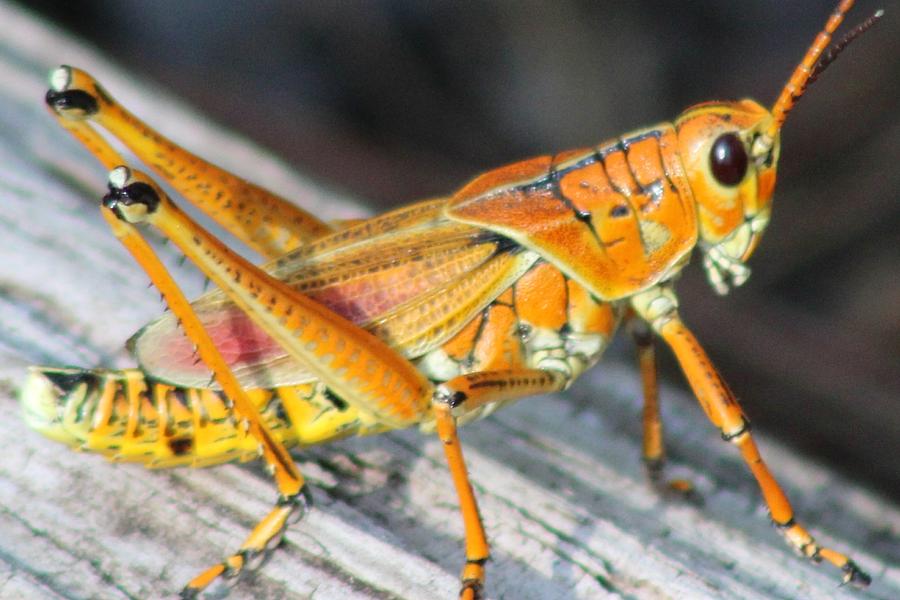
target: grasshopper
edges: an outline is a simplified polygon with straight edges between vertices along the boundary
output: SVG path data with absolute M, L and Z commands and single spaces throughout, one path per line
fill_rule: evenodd
M 791 505 L 761 457 L 740 406 L 679 314 L 674 282 L 696 247 L 713 290 L 723 295 L 749 278 L 748 262 L 769 222 L 783 124 L 798 98 L 844 46 L 878 20 L 878 12 L 828 50 L 830 40 L 854 2 L 843 0 L 819 33 L 770 110 L 750 99 L 691 106 L 673 121 L 637 130 L 593 147 L 533 158 L 485 173 L 447 197 L 423 201 L 362 221 L 328 224 L 278 196 L 204 161 L 161 136 L 120 105 L 86 72 L 66 65 L 52 72 L 46 99 L 54 117 L 110 171 L 101 214 L 165 298 L 171 312 L 141 329 L 129 342 L 140 368 L 123 370 L 34 367 L 21 392 L 25 416 L 33 428 L 68 445 L 153 467 L 202 466 L 263 457 L 275 479 L 279 499 L 238 550 L 188 583 L 180 595 L 194 598 L 220 577 L 235 578 L 255 566 L 280 543 L 285 528 L 309 510 L 308 490 L 287 449 L 416 425 L 440 437 L 458 497 L 466 531 L 460 598 L 483 598 L 489 548 L 456 433 L 459 426 L 526 396 L 563 390 L 600 359 L 620 324 L 627 324 L 637 345 L 645 398 L 643 458 L 654 483 L 690 494 L 689 484 L 662 478 L 664 452 L 657 396 L 654 336 L 672 349 L 705 413 L 727 441 L 736 445 L 759 485 L 772 520 L 789 545 L 809 559 L 839 567 L 844 582 L 865 586 L 871 580 L 848 556 L 819 544 L 795 518 Z M 99 134 L 100 127 L 119 140 L 179 193 L 264 257 L 257 266 L 235 253 L 182 212 L 148 175 L 124 165 L 123 157 Z M 134 225 L 155 225 L 219 288 L 189 303 Z

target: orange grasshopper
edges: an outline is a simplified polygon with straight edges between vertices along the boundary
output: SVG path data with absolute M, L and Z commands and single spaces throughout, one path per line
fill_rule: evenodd
M 690 107 L 672 122 L 641 129 L 592 147 L 526 160 L 481 175 L 449 197 L 424 201 L 363 221 L 329 225 L 275 195 L 218 168 L 174 145 L 127 112 L 88 73 L 66 66 L 53 71 L 46 100 L 57 120 L 111 170 L 101 210 L 113 231 L 161 291 L 172 312 L 145 327 L 129 342 L 141 368 L 121 371 L 34 367 L 21 395 L 26 418 L 32 427 L 69 445 L 153 467 L 203 466 L 264 456 L 280 492 L 277 503 L 237 551 L 187 584 L 181 597 L 195 597 L 219 577 L 234 578 L 258 563 L 280 542 L 286 526 L 308 509 L 308 492 L 287 448 L 416 425 L 437 432 L 445 451 L 465 525 L 465 553 L 460 598 L 482 598 L 489 549 L 457 435 L 457 426 L 525 396 L 562 390 L 599 359 L 620 323 L 628 322 L 638 347 L 645 395 L 643 455 L 652 479 L 660 483 L 663 455 L 652 333 L 673 350 L 702 408 L 726 440 L 735 444 L 758 482 L 772 519 L 790 546 L 814 562 L 827 561 L 843 571 L 843 581 L 865 586 L 870 578 L 847 556 L 818 544 L 796 520 L 788 500 L 760 456 L 741 408 L 680 316 L 673 283 L 697 245 L 710 283 L 721 295 L 748 279 L 748 261 L 769 221 L 782 126 L 799 96 L 845 45 L 878 20 L 878 12 L 825 52 L 853 1 L 843 0 L 804 56 L 770 111 L 751 100 L 705 103 Z M 94 126 L 118 138 L 176 190 L 267 259 L 258 267 L 237 255 L 180 211 L 150 177 L 127 166 Z M 148 222 L 157 227 L 220 288 L 189 303 L 133 224 Z M 667 485 L 688 493 L 688 485 L 675 480 Z

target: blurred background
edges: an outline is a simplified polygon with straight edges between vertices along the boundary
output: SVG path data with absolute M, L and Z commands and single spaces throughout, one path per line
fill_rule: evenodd
M 683 2 L 573 0 L 470 2 L 422 1 L 311 2 L 240 0 L 217 2 L 86 0 L 77 3 L 34 0 L 22 4 L 90 41 L 116 61 L 200 107 L 208 116 L 272 149 L 305 174 L 355 195 L 377 210 L 425 197 L 448 194 L 479 172 L 528 156 L 588 145 L 674 116 L 693 102 L 750 96 L 769 105 L 832 9 L 835 0 L 797 2 L 696 0 Z M 900 11 L 888 5 L 884 21 L 853 45 L 812 88 L 792 114 L 784 133 L 774 220 L 751 264 L 755 272 L 746 285 L 725 298 L 716 297 L 695 265 L 679 285 L 684 315 L 737 394 L 757 429 L 829 462 L 883 492 L 900 497 L 900 104 Z M 858 24 L 883 4 L 861 0 L 848 22 Z M 676 364 L 662 351 L 666 376 L 681 385 Z

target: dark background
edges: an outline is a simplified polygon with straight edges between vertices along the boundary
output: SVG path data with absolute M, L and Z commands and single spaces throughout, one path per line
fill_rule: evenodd
M 794 2 L 767 1 L 617 2 L 574 0 L 547 2 L 309 2 L 238 0 L 207 2 L 101 0 L 61 3 L 42 0 L 26 4 L 89 40 L 116 61 L 186 98 L 217 120 L 272 149 L 307 174 L 342 188 L 380 208 L 451 192 L 474 174 L 524 157 L 593 144 L 635 128 L 672 118 L 693 102 L 749 96 L 770 104 L 837 0 Z M 882 23 L 852 46 L 801 101 L 785 128 L 773 224 L 751 264 L 755 275 L 728 298 L 716 298 L 695 265 L 680 284 L 683 313 L 736 392 L 758 429 L 832 462 L 852 476 L 900 498 L 900 134 L 898 91 L 900 87 L 900 10 L 889 4 Z M 860 0 L 848 23 L 860 22 L 883 4 Z M 664 368 L 675 378 L 678 370 L 668 358 Z

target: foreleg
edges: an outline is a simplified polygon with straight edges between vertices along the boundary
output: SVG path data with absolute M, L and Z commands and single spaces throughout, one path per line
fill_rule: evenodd
M 632 307 L 672 349 L 699 403 L 713 424 L 720 429 L 723 439 L 736 445 L 758 483 L 774 524 L 793 548 L 814 562 L 825 560 L 843 570 L 843 582 L 867 586 L 871 578 L 845 555 L 831 549 L 819 545 L 805 528 L 796 522 L 793 510 L 787 497 L 764 462 L 750 432 L 750 426 L 737 401 L 694 336 L 681 320 L 677 311 L 677 300 L 670 286 L 659 286 L 632 297 Z

